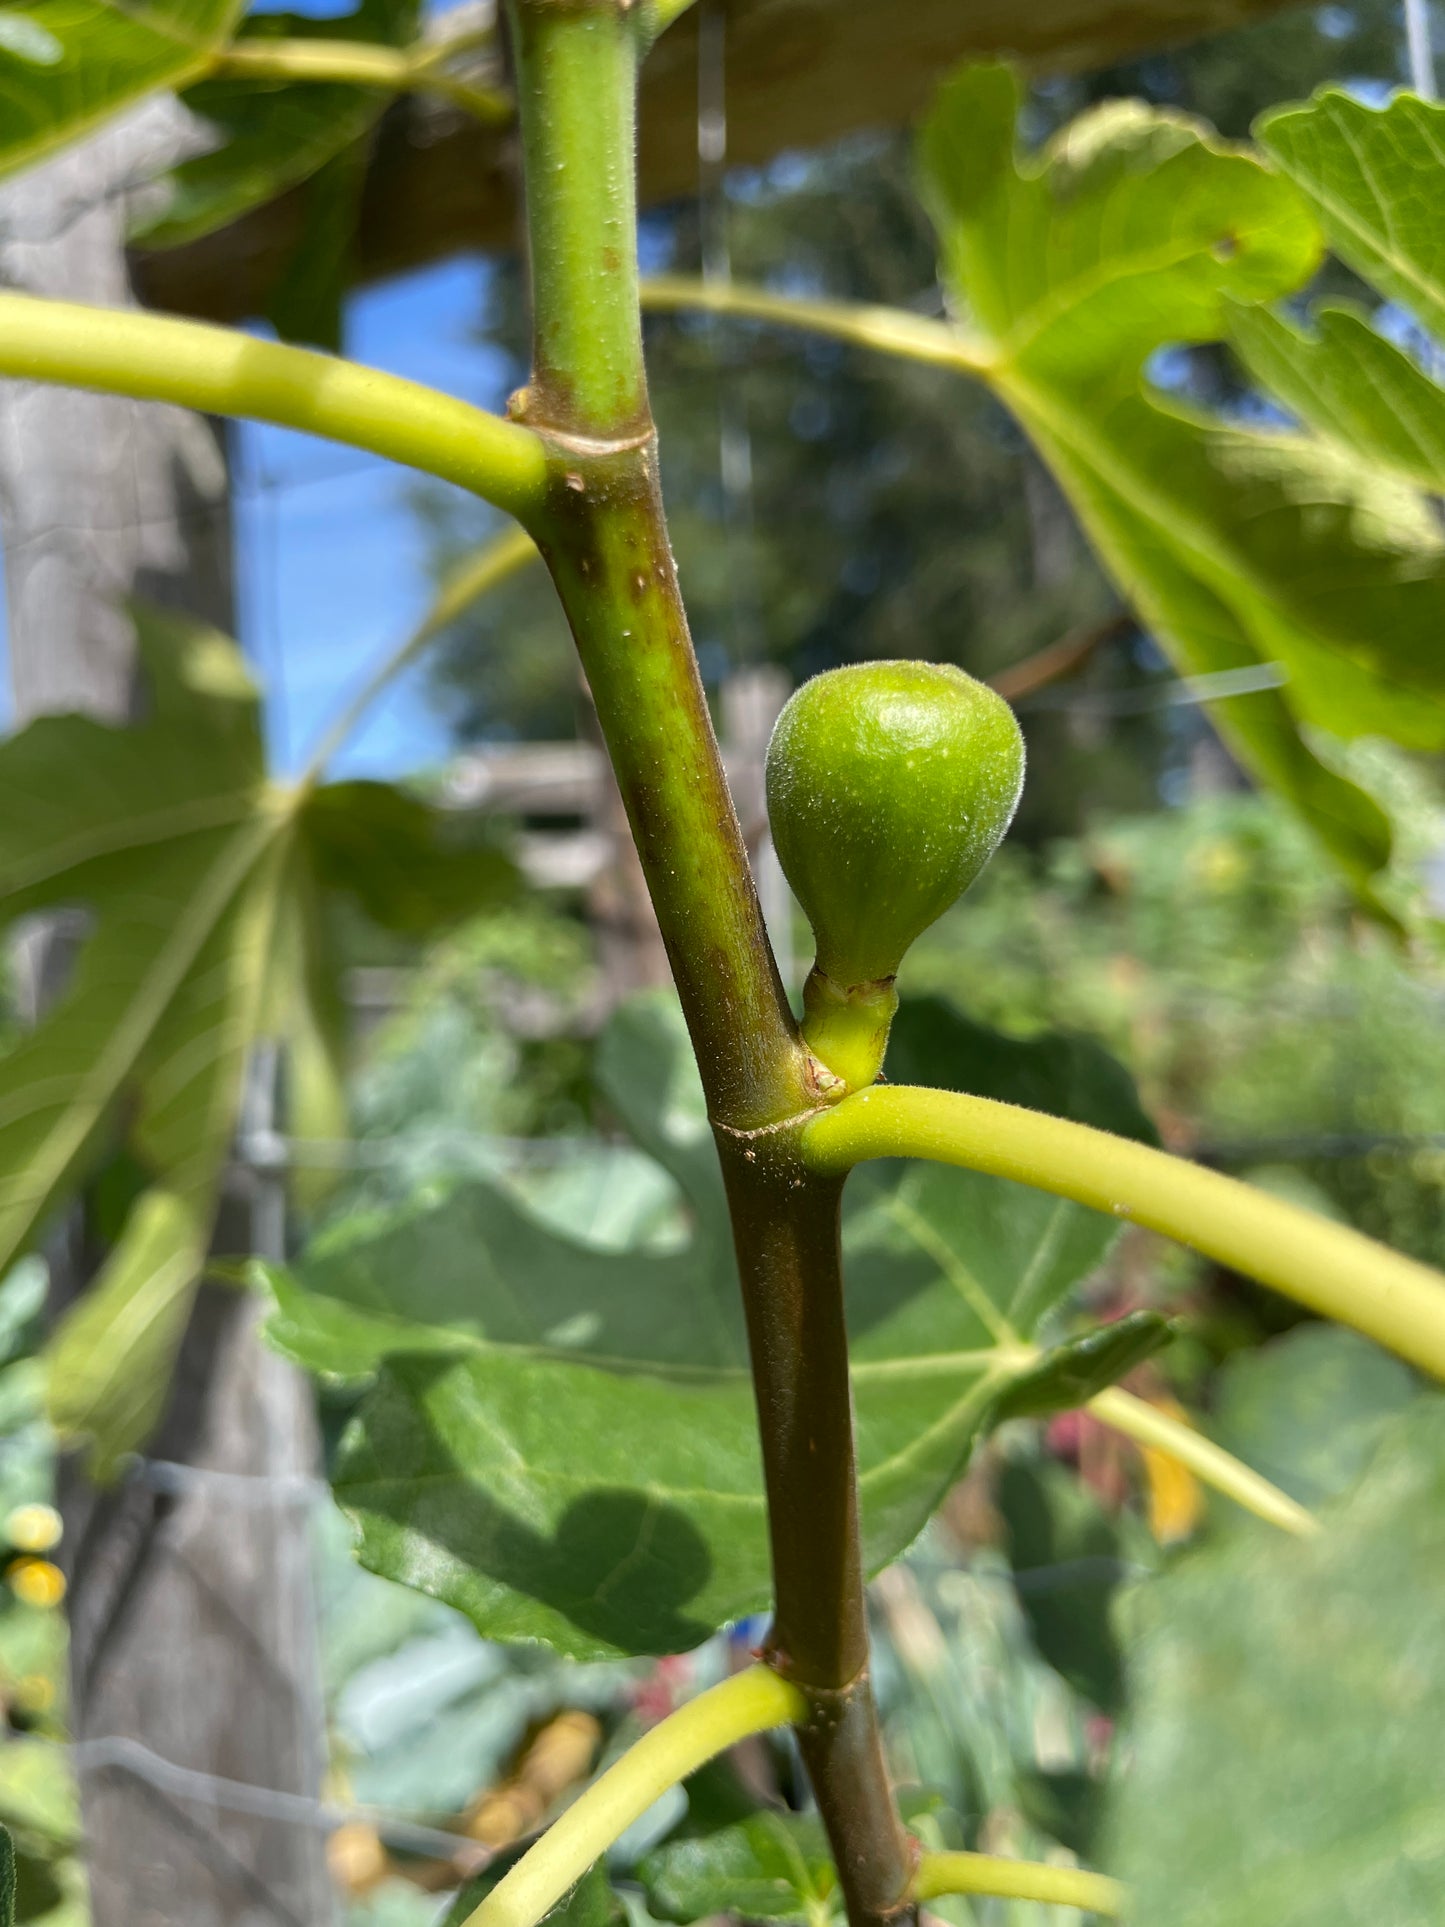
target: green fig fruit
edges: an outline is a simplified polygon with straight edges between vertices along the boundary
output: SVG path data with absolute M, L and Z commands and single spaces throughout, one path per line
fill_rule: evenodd
M 821 1063 L 852 1089 L 876 1076 L 895 1002 L 891 982 L 909 945 L 969 887 L 1003 838 L 1016 808 L 1023 780 L 1025 746 L 1013 712 L 996 693 L 954 666 L 887 660 L 827 671 L 796 690 L 779 717 L 767 756 L 767 797 L 773 838 L 782 867 L 813 928 L 818 956 L 805 996 L 804 1036 Z

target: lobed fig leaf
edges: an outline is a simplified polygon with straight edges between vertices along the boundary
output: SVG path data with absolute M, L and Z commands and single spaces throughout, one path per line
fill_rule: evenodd
M 973 882 L 1004 836 L 1017 806 L 1024 774 L 1024 743 L 1011 709 L 995 692 L 954 666 L 884 660 L 825 672 L 796 691 L 780 715 L 767 757 L 767 794 L 772 832 L 782 867 L 812 926 L 818 953 L 806 996 L 805 1038 L 824 1066 L 850 1087 L 871 1081 L 880 1066 L 895 1001 L 891 983 L 908 948 Z

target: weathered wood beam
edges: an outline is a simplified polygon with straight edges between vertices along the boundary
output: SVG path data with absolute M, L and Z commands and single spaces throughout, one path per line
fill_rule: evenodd
M 1289 0 L 725 0 L 730 161 L 761 165 L 785 150 L 816 148 L 857 130 L 903 124 L 920 113 L 942 74 L 966 55 L 1014 55 L 1034 71 L 1081 71 L 1133 53 L 1240 25 L 1281 8 Z M 511 247 L 517 235 L 509 133 L 468 122 L 458 111 L 408 98 L 383 121 L 367 180 L 358 251 L 357 279 L 367 283 L 462 252 Z M 184 248 L 136 257 L 135 279 L 148 305 L 225 322 L 260 313 L 274 278 L 300 236 L 302 198 L 292 193 L 221 232 Z M 648 60 L 642 87 L 640 185 L 648 205 L 691 194 L 697 185 L 697 17 L 688 14 L 663 37 Z

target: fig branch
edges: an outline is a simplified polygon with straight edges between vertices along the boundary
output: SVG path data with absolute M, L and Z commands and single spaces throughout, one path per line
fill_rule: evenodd
M 775 1620 L 765 1655 L 805 1699 L 798 1734 L 837 1863 L 852 1927 L 867 1927 L 906 1915 L 914 1852 L 892 1799 L 871 1692 L 838 1233 L 840 1184 L 812 1176 L 797 1155 L 797 1128 L 818 1101 L 823 1068 L 800 1039 L 778 976 L 696 666 L 667 536 L 641 349 L 636 248 L 634 123 L 637 65 L 651 27 L 677 7 L 647 11 L 612 0 L 511 0 L 510 19 L 525 178 L 533 306 L 533 374 L 512 412 L 542 438 L 549 452 L 548 497 L 528 524 L 558 587 L 595 703 L 692 1038 L 727 1181 L 752 1353 L 773 1554 Z
M 808 1717 L 804 1696 L 765 1665 L 754 1665 L 685 1703 L 639 1739 L 571 1805 L 467 1916 L 462 1927 L 534 1927 L 611 1845 L 666 1792 L 726 1748 L 746 1738 Z M 925 1901 L 953 1892 L 1019 1898 L 1078 1907 L 1107 1917 L 1120 1913 L 1124 1895 L 1118 1883 L 1085 1871 L 977 1853 L 921 1853 L 913 1878 L 914 1898 Z

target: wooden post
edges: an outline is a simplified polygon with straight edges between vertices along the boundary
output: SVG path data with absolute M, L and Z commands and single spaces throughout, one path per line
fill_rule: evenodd
M 115 1490 L 96 1491 L 72 1461 L 59 1477 L 71 1629 L 72 1727 L 77 1743 L 93 1920 L 117 1927 L 322 1927 L 333 1908 L 322 1839 L 292 1823 L 229 1811 L 212 1797 L 164 1792 L 131 1767 L 87 1765 L 83 1743 L 118 1737 L 135 1741 L 172 1766 L 288 1792 L 316 1794 L 322 1756 L 305 1487 L 316 1457 L 310 1391 L 297 1374 L 258 1343 L 256 1303 L 235 1289 L 203 1288 L 185 1343 L 170 1407 L 140 1472 Z M 178 605 L 226 629 L 232 618 L 229 502 L 223 445 L 214 424 L 173 410 L 18 384 L 0 384 L 0 482 L 11 663 L 17 720 L 71 708 L 123 720 L 136 705 L 132 636 L 120 602 L 129 594 Z M 0 283 L 115 306 L 131 300 L 123 247 L 131 182 L 160 165 L 186 135 L 177 108 L 149 108 L 0 191 Z M 75 1212 L 50 1253 L 55 1304 L 81 1290 L 96 1263 Z M 36 1000 L 42 1006 L 65 973 L 67 940 L 53 931 L 29 956 Z M 228 1201 L 225 1216 L 248 1244 L 250 1204 L 244 1194 Z

